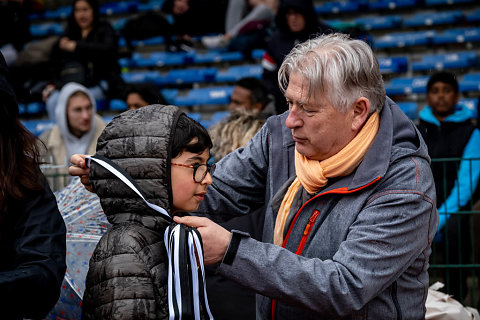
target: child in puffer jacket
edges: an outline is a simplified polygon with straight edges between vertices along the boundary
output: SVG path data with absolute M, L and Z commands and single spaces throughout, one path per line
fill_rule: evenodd
M 92 162 L 90 173 L 90 180 L 101 201 L 102 208 L 112 226 L 100 240 L 91 258 L 86 281 L 86 288 L 83 300 L 82 319 L 168 319 L 169 313 L 167 282 L 168 266 L 168 258 L 164 243 L 164 232 L 170 222 L 159 213 L 147 206 L 143 200 L 125 184 L 116 179 L 106 170 Z M 147 201 L 165 209 L 172 216 L 180 212 L 191 212 L 197 209 L 212 181 L 213 166 L 207 164 L 212 143 L 207 130 L 174 106 L 152 105 L 140 109 L 127 111 L 114 118 L 106 127 L 97 142 L 97 154 L 111 160 L 127 172 L 140 188 Z

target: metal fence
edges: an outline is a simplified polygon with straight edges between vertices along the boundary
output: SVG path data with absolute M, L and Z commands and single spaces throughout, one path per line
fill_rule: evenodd
M 430 277 L 431 283 L 438 281 L 445 283 L 445 292 L 452 295 L 463 304 L 473 306 L 478 308 L 480 300 L 479 284 L 480 268 L 480 201 L 478 177 L 476 166 L 480 166 L 480 158 L 476 159 L 445 158 L 443 159 L 432 159 L 432 170 L 436 179 L 436 183 L 439 208 L 439 217 L 445 221 L 444 226 L 439 229 L 432 247 L 432 254 L 430 260 Z M 452 176 L 453 170 L 463 173 L 452 181 L 448 181 Z M 451 206 L 445 206 L 448 200 Z M 454 211 L 450 208 L 459 208 Z

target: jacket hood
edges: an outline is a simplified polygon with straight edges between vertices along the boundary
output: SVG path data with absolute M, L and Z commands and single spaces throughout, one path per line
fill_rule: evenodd
M 172 206 L 171 173 L 170 169 L 172 142 L 175 128 L 179 117 L 182 113 L 177 106 L 151 105 L 135 110 L 127 111 L 115 117 L 106 127 L 99 138 L 97 144 L 97 154 L 110 159 L 126 171 L 137 184 L 148 201 L 161 207 L 170 213 Z M 90 174 L 90 180 L 100 199 L 103 209 L 110 223 L 116 223 L 127 220 L 150 221 L 163 224 L 166 220 L 160 214 L 148 207 L 136 193 L 114 176 L 98 165 L 92 163 Z
M 96 128 L 96 123 L 94 116 L 96 113 L 96 100 L 86 87 L 78 83 L 70 82 L 63 86 L 59 94 L 56 107 L 55 108 L 55 117 L 56 123 L 64 140 L 67 151 L 67 159 L 70 159 L 71 156 L 76 153 L 85 154 L 95 134 Z M 69 98 L 78 91 L 83 92 L 88 96 L 92 104 L 93 109 L 90 130 L 81 137 L 79 138 L 71 133 L 68 126 L 67 115 L 67 103 Z
M 473 118 L 473 114 L 471 110 L 466 106 L 461 104 L 456 104 L 454 113 L 450 115 L 443 120 L 445 122 L 454 122 L 458 123 L 466 121 Z M 426 106 L 419 114 L 419 118 L 422 120 L 440 127 L 440 121 L 434 116 L 432 108 L 430 106 Z
M 275 18 L 275 22 L 278 29 L 285 33 L 289 34 L 293 34 L 290 30 L 287 23 L 286 17 L 286 13 L 289 9 L 293 9 L 298 12 L 302 14 L 305 18 L 306 25 L 304 31 L 297 33 L 300 34 L 310 34 L 318 31 L 319 23 L 312 0 L 283 0 L 281 2 Z

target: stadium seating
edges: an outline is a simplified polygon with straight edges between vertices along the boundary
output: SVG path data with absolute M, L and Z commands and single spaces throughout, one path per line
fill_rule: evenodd
M 408 58 L 406 57 L 391 57 L 389 58 L 378 58 L 379 65 L 381 73 L 402 73 L 407 71 L 408 67 Z
M 408 95 L 414 93 L 426 93 L 426 85 L 429 78 L 428 76 L 422 76 L 418 77 L 409 77 L 393 78 L 389 83 L 385 85 L 386 92 L 388 96 L 401 95 Z
M 417 13 L 411 17 L 403 19 L 403 25 L 406 27 L 411 27 L 428 26 L 444 24 L 454 24 L 460 22 L 463 18 L 463 13 L 459 9 L 454 11 L 440 12 L 427 12 Z
M 469 74 L 465 74 L 461 80 L 459 82 L 459 88 L 460 92 L 480 92 L 480 73 L 473 73 Z
M 409 46 L 427 45 L 431 43 L 433 38 L 437 32 L 430 30 L 428 31 L 402 32 L 386 34 L 386 35 L 375 38 L 374 46 L 378 49 L 393 48 L 401 48 Z
M 415 71 L 442 70 L 446 69 L 465 68 L 477 66 L 479 58 L 477 52 L 473 51 L 469 51 L 463 52 L 444 54 L 432 55 L 423 55 L 420 61 L 412 61 L 412 70 Z

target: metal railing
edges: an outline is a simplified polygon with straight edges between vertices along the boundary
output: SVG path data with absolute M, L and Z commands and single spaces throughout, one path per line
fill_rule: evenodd
M 467 159 L 455 158 L 432 159 L 432 170 L 436 178 L 437 194 L 441 194 L 437 200 L 440 205 L 448 199 L 451 204 L 457 201 L 456 205 L 457 209 L 451 212 L 447 208 L 437 205 L 439 209 L 439 217 L 445 219 L 445 225 L 438 231 L 432 246 L 432 253 L 430 257 L 430 267 L 429 271 L 431 284 L 437 281 L 445 282 L 445 292 L 454 296 L 454 298 L 466 305 L 477 307 L 480 302 L 479 280 L 480 272 L 480 190 L 478 178 L 475 173 L 475 166 L 480 166 L 480 158 Z M 458 172 L 461 167 L 463 172 L 468 174 L 454 178 L 455 182 L 447 180 L 452 177 L 452 169 Z

